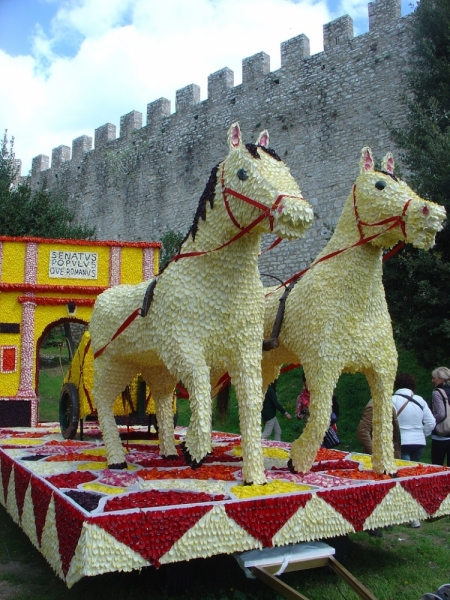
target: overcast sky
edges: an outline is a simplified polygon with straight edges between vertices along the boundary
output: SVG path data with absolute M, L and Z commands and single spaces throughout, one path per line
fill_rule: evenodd
M 30 171 L 32 158 L 40 154 L 51 156 L 52 149 L 63 144 L 71 147 L 73 139 L 84 134 L 93 136 L 96 128 L 108 122 L 115 124 L 119 133 L 120 116 L 134 110 L 142 112 L 145 126 L 147 104 L 161 97 L 169 98 L 174 112 L 176 91 L 192 83 L 201 86 L 201 100 L 206 99 L 208 75 L 225 67 L 234 70 L 234 85 L 241 83 L 242 59 L 262 51 L 269 54 L 271 71 L 280 68 L 280 43 L 303 33 L 309 36 L 312 54 L 322 51 L 322 25 L 346 13 L 353 17 L 356 36 L 368 30 L 367 0 L 0 0 L 0 135 L 8 128 L 8 136 L 15 136 L 15 155 L 23 161 L 22 176 Z M 402 15 L 409 13 L 411 0 L 402 0 Z

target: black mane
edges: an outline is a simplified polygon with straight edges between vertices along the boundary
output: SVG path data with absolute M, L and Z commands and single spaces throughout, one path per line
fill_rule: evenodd
M 382 173 L 390 177 L 395 181 L 398 182 L 398 178 L 393 174 L 383 170 L 376 170 L 374 171 Z
M 193 240 L 195 240 L 195 236 L 198 230 L 198 226 L 200 218 L 204 221 L 206 220 L 206 215 L 207 203 L 209 202 L 211 210 L 213 208 L 214 204 L 215 189 L 217 184 L 217 174 L 220 163 L 219 162 L 212 170 L 208 181 L 200 198 L 191 228 L 183 241 L 184 242 L 191 232 Z
M 192 226 L 180 244 L 177 253 L 178 254 L 182 246 L 189 236 L 191 234 L 194 241 L 198 229 L 200 218 L 204 221 L 206 220 L 206 216 L 207 204 L 209 203 L 211 210 L 214 206 L 214 199 L 217 182 L 217 175 L 220 164 L 219 162 L 212 170 L 209 179 L 201 196 L 197 207 Z M 277 153 L 271 148 L 267 148 L 263 146 L 249 143 L 245 145 L 247 150 L 254 159 L 261 159 L 258 150 L 262 150 L 278 161 L 282 161 Z

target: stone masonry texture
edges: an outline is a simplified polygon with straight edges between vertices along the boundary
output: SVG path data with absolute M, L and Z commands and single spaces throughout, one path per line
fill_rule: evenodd
M 96 226 L 98 240 L 158 240 L 168 228 L 186 234 L 190 226 L 200 197 L 212 169 L 228 152 L 226 134 L 232 122 L 240 122 L 245 142 L 255 142 L 260 131 L 268 129 L 271 145 L 290 168 L 306 199 L 314 206 L 315 222 L 304 238 L 293 242 L 284 241 L 275 249 L 260 258 L 261 273 L 286 278 L 306 267 L 323 247 L 339 218 L 342 207 L 357 174 L 361 148 L 369 145 L 379 160 L 389 151 L 396 151 L 390 136 L 390 125 L 400 126 L 405 123 L 405 111 L 400 99 L 405 88 L 408 54 L 411 48 L 409 29 L 411 16 L 401 17 L 400 0 L 376 0 L 368 5 L 369 31 L 354 38 L 352 19 L 347 15 L 323 26 L 324 51 L 311 56 L 308 38 L 302 34 L 281 44 L 281 68 L 271 73 L 269 56 L 263 52 L 242 60 L 242 84 L 234 87 L 234 74 L 228 67 L 210 75 L 208 81 L 208 98 L 200 102 L 200 88 L 195 83 L 177 91 L 175 112 L 171 113 L 170 101 L 163 97 L 147 105 L 147 124 L 142 127 L 142 114 L 134 110 L 120 118 L 119 138 L 114 124 L 108 123 L 96 128 L 94 140 L 86 134 L 73 141 L 72 148 L 61 146 L 53 150 L 51 164 L 48 156 L 41 155 L 33 159 L 31 185 L 36 188 L 45 181 L 48 188 L 58 188 L 67 193 L 71 207 L 79 219 Z M 265 236 L 263 248 L 272 241 L 271 236 Z M 273 284 L 273 280 L 263 276 L 265 285 Z

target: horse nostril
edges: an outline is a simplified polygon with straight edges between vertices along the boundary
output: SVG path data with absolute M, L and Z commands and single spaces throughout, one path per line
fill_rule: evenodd
M 429 208 L 426 206 L 425 205 L 422 209 L 423 216 L 424 214 L 425 216 L 429 214 Z
M 387 185 L 386 181 L 380 180 L 375 183 L 375 187 L 379 190 L 383 190 Z
M 248 175 L 245 169 L 242 168 L 237 171 L 237 174 L 238 178 L 242 181 L 246 181 L 244 180 L 248 179 Z

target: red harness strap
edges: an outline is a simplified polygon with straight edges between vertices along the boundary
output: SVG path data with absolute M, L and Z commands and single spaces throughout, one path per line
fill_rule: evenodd
M 115 338 L 119 336 L 136 318 L 140 314 L 141 308 L 138 308 L 125 320 L 112 337 L 107 344 L 106 344 L 101 348 L 94 354 L 94 359 L 98 358 Z
M 218 251 L 235 242 L 256 227 L 265 218 L 269 218 L 270 230 L 273 230 L 274 217 L 271 213 L 278 208 L 283 198 L 288 197 L 302 199 L 301 197 L 287 194 L 280 194 L 270 207 L 267 206 L 258 201 L 251 198 L 231 188 L 225 187 L 224 176 L 224 165 L 222 165 L 221 183 L 222 187 L 222 196 L 227 213 L 235 227 L 240 230 L 238 233 L 225 243 L 211 250 L 190 252 L 176 255 L 171 260 L 175 262 L 182 258 L 185 258 L 204 255 L 209 253 Z M 249 224 L 245 227 L 241 226 L 233 214 L 228 200 L 228 196 L 232 196 L 261 210 L 261 214 Z M 275 242 L 271 247 L 275 247 L 281 240 Z
M 353 198 L 354 212 L 360 237 L 357 242 L 349 246 L 330 253 L 322 257 L 278 286 L 275 291 L 299 279 L 308 271 L 318 264 L 342 253 L 348 250 L 365 244 L 394 228 L 400 226 L 403 234 L 406 238 L 406 226 L 404 221 L 404 217 L 411 201 L 411 198 L 406 201 L 400 216 L 394 216 L 375 223 L 366 223 L 360 220 L 356 203 L 356 184 L 353 185 Z M 382 225 L 390 223 L 390 226 L 381 231 L 365 238 L 361 226 L 369 227 Z M 395 254 L 406 242 L 402 242 L 390 251 L 383 260 L 386 260 Z
M 269 207 L 232 189 L 225 187 L 224 182 L 224 165 L 222 165 L 221 186 L 222 184 L 222 194 L 227 212 L 232 222 L 240 231 L 232 238 L 220 246 L 211 250 L 205 251 L 198 251 L 178 254 L 170 260 L 176 263 L 179 259 L 203 255 L 221 250 L 239 239 L 248 233 L 262 221 L 266 218 L 269 218 L 271 232 L 273 229 L 273 217 L 271 212 L 278 208 L 281 201 L 284 197 L 300 198 L 301 197 L 285 194 L 280 194 L 274 202 L 271 207 Z M 233 214 L 227 198 L 228 195 L 235 197 L 261 210 L 261 214 L 248 225 L 243 227 L 238 223 Z M 99 349 L 94 355 L 94 359 L 100 356 L 112 341 L 126 329 L 136 318 L 142 309 L 138 308 L 126 319 L 106 345 Z M 276 241 L 272 244 L 271 248 L 277 245 L 281 239 Z

